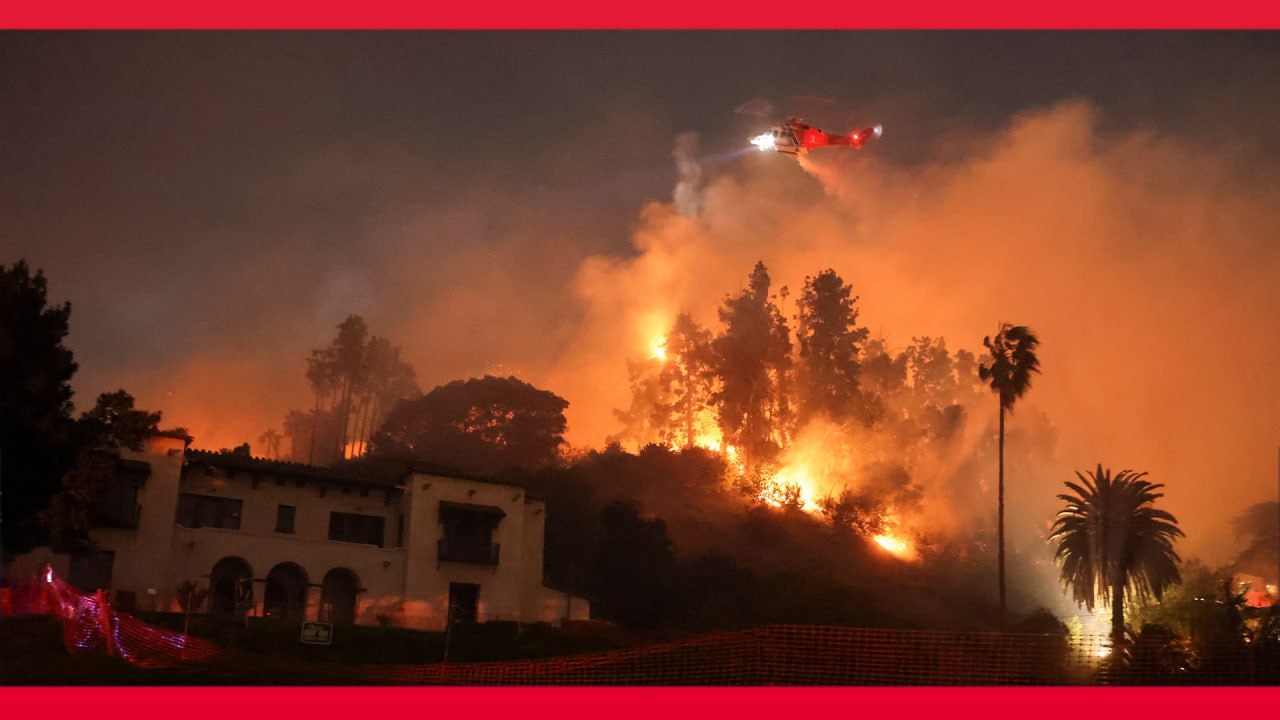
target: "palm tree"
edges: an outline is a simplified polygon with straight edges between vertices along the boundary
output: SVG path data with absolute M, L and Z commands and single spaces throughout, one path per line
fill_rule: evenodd
M 265 447 L 265 456 L 272 459 L 279 459 L 279 449 L 282 437 L 274 428 L 267 428 L 258 439 L 261 444 Z
M 1154 501 L 1164 495 L 1156 491 L 1164 486 L 1141 479 L 1147 474 L 1124 469 L 1114 476 L 1099 465 L 1095 473 L 1076 473 L 1082 484 L 1065 483 L 1075 494 L 1057 496 L 1068 504 L 1057 516 L 1049 539 L 1058 543 L 1055 557 L 1061 567 L 1061 580 L 1072 589 L 1074 600 L 1091 611 L 1099 600 L 1110 605 L 1112 612 L 1111 629 L 1112 647 L 1118 647 L 1124 636 L 1124 600 L 1127 593 L 1130 600 L 1160 599 L 1165 588 L 1180 581 L 1177 565 L 1179 558 L 1173 547 L 1174 539 L 1184 535 L 1171 513 L 1153 508 Z
M 1028 327 L 1002 323 L 995 338 L 985 337 L 983 341 L 991 356 L 978 368 L 980 380 L 989 381 L 991 388 L 999 397 L 999 470 L 998 493 L 998 560 L 1000 623 L 1003 630 L 1006 617 L 1004 490 L 1004 449 L 1006 412 L 1011 413 L 1015 402 L 1030 388 L 1031 374 L 1039 372 L 1039 360 L 1034 352 L 1040 341 Z

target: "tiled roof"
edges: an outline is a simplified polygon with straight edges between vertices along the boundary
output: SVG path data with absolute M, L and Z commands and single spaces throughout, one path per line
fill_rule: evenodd
M 259 458 L 241 454 L 187 449 L 185 455 L 188 465 L 202 465 L 231 470 L 282 477 L 320 481 L 339 484 L 354 484 L 381 487 L 393 487 L 400 484 L 400 477 L 384 473 L 364 471 L 360 469 L 344 467 L 338 468 L 312 466 L 308 464 Z
M 410 473 L 417 473 L 520 488 L 524 488 L 522 484 L 457 471 L 442 465 L 390 459 L 364 459 L 349 461 L 335 467 L 321 467 L 301 463 L 260 458 L 232 452 L 217 452 L 187 449 L 185 455 L 188 465 L 204 465 L 242 472 L 259 473 L 276 477 L 287 477 L 320 481 L 339 484 L 355 484 L 378 487 L 399 487 Z

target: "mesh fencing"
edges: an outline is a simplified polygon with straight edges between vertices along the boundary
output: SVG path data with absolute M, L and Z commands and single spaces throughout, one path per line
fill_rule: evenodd
M 1188 684 L 1280 684 L 1280 644 L 1273 642 L 1237 642 L 1193 648 L 1177 640 L 1136 638 L 1112 654 L 1108 637 L 1091 634 L 1070 640 L 1058 635 L 1016 634 L 779 625 L 704 635 L 674 642 L 536 660 L 461 663 L 381 664 L 306 663 L 305 684 L 504 685 L 747 685 L 752 686 L 943 685 Z M 270 666 L 263 657 L 144 623 L 131 615 L 113 610 L 102 591 L 86 595 L 47 571 L 43 578 L 4 590 L 4 615 L 41 614 L 58 618 L 68 653 L 110 655 L 142 667 L 187 669 L 233 680 L 254 673 L 269 677 Z

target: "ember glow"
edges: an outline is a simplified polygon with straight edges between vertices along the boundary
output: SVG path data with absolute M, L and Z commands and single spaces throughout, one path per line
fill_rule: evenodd
M 788 488 L 796 488 L 798 492 L 798 506 L 806 512 L 815 513 L 821 512 L 817 500 L 816 489 L 817 483 L 810 470 L 804 465 L 786 466 L 777 472 L 768 482 L 769 493 L 768 497 L 775 498 L 781 493 L 785 493 Z
M 913 553 L 910 545 L 900 538 L 886 534 L 880 534 L 872 538 L 876 543 L 893 554 L 900 557 L 911 557 Z
M 652 340 L 651 351 L 651 357 L 661 363 L 667 360 L 666 342 L 666 337 L 660 336 Z

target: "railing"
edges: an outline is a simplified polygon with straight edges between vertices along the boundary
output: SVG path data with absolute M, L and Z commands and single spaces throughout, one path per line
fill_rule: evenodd
M 444 562 L 453 562 L 496 566 L 499 562 L 499 545 L 495 543 L 484 543 L 472 541 L 465 542 L 447 539 L 438 540 L 438 560 Z

